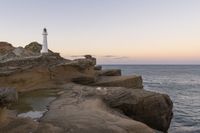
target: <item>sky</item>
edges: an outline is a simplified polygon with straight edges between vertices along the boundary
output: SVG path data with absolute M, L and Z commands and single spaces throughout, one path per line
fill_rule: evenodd
M 91 54 L 97 58 L 99 64 L 200 64 L 200 0 L 0 0 L 0 41 L 5 41 L 10 43 L 17 47 L 20 46 L 24 46 L 34 41 L 42 43 L 42 30 L 45 26 L 48 31 L 48 41 L 49 49 L 61 53 L 61 55 L 67 58 L 72 58 L 87 54 Z

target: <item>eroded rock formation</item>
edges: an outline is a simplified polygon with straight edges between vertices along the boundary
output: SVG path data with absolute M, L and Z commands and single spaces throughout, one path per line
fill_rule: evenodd
M 96 59 L 90 55 L 85 55 L 85 58 L 70 60 L 64 59 L 57 53 L 51 51 L 47 54 L 40 55 L 41 45 L 35 42 L 23 47 L 14 48 L 10 43 L 0 42 L 0 86 L 5 87 L 15 88 L 20 92 L 32 90 L 50 88 L 61 88 L 64 92 L 62 95 L 49 105 L 49 110 L 42 118 L 39 123 L 29 119 L 23 119 L 15 117 L 8 118 L 8 122 L 1 125 L 0 128 L 6 132 L 17 132 L 21 130 L 21 132 L 51 132 L 62 133 L 67 132 L 80 133 L 78 132 L 86 133 L 90 132 L 97 133 L 107 132 L 108 133 L 114 132 L 125 133 L 151 133 L 155 129 L 166 132 L 168 130 L 172 117 L 172 102 L 167 95 L 143 90 L 142 76 L 121 76 L 121 70 L 104 70 L 100 67 L 95 67 L 96 63 Z M 10 95 L 12 100 L 4 99 L 6 101 L 0 103 L 8 103 L 15 99 L 14 95 Z M 24 121 L 28 122 L 23 125 L 11 123 L 23 123 Z M 1 99 L 1 95 L 5 93 L 0 91 L 0 101 Z M 8 91 L 14 92 L 12 89 Z M 70 82 L 72 82 L 78 83 L 76 84 Z

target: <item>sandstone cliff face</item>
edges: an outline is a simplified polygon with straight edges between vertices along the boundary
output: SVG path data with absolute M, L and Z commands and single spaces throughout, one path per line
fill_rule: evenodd
M 33 42 L 23 48 L 14 48 L 9 51 L 5 54 L 0 62 L 0 83 L 2 86 L 13 87 L 20 91 L 24 91 L 43 88 L 53 88 L 68 82 L 73 81 L 73 79 L 80 79 L 80 77 L 87 76 L 94 78 L 95 72 L 93 68 L 96 64 L 96 59 L 89 55 L 86 55 L 85 58 L 73 60 L 73 61 L 62 58 L 59 54 L 51 51 L 47 54 L 40 55 L 41 45 L 36 42 Z M 8 46 L 12 47 L 11 45 Z
M 0 64 L 1 68 L 0 75 L 0 84 L 3 86 L 13 87 L 20 91 L 30 90 L 42 88 L 49 88 L 47 87 L 53 88 L 57 86 L 61 85 L 64 83 L 70 82 L 72 78 L 74 78 L 85 75 L 89 75 L 93 76 L 93 68 L 89 61 L 87 60 L 79 62 L 80 61 L 69 61 L 64 59 L 59 56 L 51 55 L 43 55 L 45 56 L 41 56 L 33 58 L 28 58 L 20 60 L 14 60 L 1 63 Z M 2 66 L 7 66 L 5 67 Z

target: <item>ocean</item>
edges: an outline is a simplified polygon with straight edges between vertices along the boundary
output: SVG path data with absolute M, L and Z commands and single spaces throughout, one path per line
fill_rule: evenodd
M 173 110 L 174 114 L 169 131 L 169 133 L 200 133 L 200 65 L 102 65 L 103 69 L 122 69 L 122 75 L 142 75 L 144 87 L 145 90 L 168 94 L 172 100 L 174 105 Z

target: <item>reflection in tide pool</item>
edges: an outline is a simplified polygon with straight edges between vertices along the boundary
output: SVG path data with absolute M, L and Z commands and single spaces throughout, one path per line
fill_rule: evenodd
M 24 113 L 19 114 L 16 116 L 20 117 L 25 118 L 30 118 L 36 120 L 42 117 L 43 115 L 47 110 L 45 111 L 31 111 Z
M 26 92 L 19 94 L 19 97 L 18 104 L 13 105 L 11 109 L 16 110 L 18 115 L 16 116 L 21 117 L 27 118 L 25 117 L 33 118 L 31 119 L 37 120 L 42 117 L 45 112 L 47 111 L 49 103 L 56 99 L 60 90 L 61 89 L 44 89 L 42 90 L 38 90 L 27 92 Z

